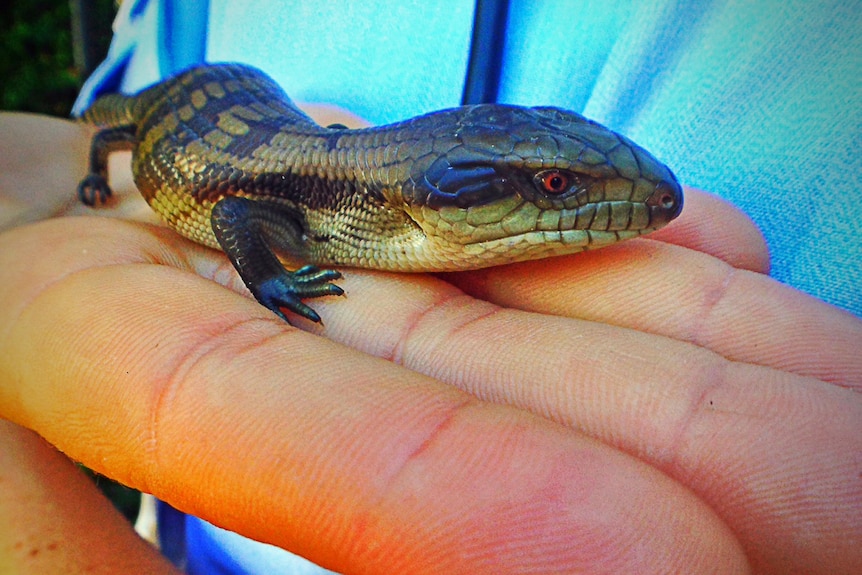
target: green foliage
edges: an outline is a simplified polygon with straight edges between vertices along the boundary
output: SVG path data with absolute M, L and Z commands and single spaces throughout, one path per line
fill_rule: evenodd
M 80 71 L 76 69 L 73 54 L 72 28 L 69 0 L 48 0 L 28 1 L 20 0 L 2 9 L 3 14 L 0 18 L 0 109 L 26 111 L 62 116 L 68 115 L 82 80 Z M 107 10 L 108 15 L 113 10 L 112 1 L 88 2 L 94 9 Z M 110 29 L 103 36 L 109 37 Z

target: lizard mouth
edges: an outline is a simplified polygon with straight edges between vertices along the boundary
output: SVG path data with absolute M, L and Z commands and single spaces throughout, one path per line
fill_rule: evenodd
M 678 202 L 672 199 L 665 198 L 666 206 L 652 206 L 645 202 L 613 201 L 596 202 L 569 209 L 542 209 L 535 204 L 517 196 L 499 202 L 463 209 L 444 208 L 437 210 L 428 207 L 420 208 L 415 215 L 409 214 L 416 224 L 427 236 L 466 246 L 492 242 L 516 242 L 518 238 L 526 238 L 530 241 L 551 241 L 556 243 L 590 245 L 594 238 L 613 236 L 618 238 L 633 237 L 663 227 L 671 218 L 671 213 L 678 210 Z

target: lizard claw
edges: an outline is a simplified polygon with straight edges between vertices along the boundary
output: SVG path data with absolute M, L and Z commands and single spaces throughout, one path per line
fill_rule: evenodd
M 282 309 L 286 309 L 316 323 L 322 322 L 320 316 L 309 306 L 303 303 L 302 299 L 332 295 L 344 295 L 343 289 L 329 282 L 342 277 L 340 273 L 334 270 L 321 270 L 313 266 L 305 266 L 293 272 L 285 271 L 280 275 L 270 278 L 255 286 L 250 289 L 257 300 L 284 320 L 289 321 Z
M 112 191 L 105 177 L 99 174 L 90 174 L 79 183 L 77 190 L 77 194 L 80 201 L 84 204 L 91 207 L 99 205 L 105 204 L 112 195 Z

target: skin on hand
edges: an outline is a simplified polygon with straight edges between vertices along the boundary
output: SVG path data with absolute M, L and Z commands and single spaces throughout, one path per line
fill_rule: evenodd
M 35 433 L 7 421 L 0 420 L 0 515 L 0 572 L 20 574 L 38 573 L 91 574 L 133 573 L 174 574 L 181 573 L 135 534 L 128 522 L 74 464 Z
M 285 547 L 342 572 L 585 572 L 850 573 L 862 569 L 862 485 L 861 478 L 862 362 L 852 346 L 862 340 L 862 321 L 764 277 L 766 249 L 744 214 L 711 197 L 689 190 L 683 216 L 658 234 L 585 254 L 438 277 L 346 270 L 343 286 L 350 296 L 314 302 L 326 320 L 325 338 L 289 326 L 249 299 L 225 257 L 160 227 L 108 218 L 58 218 L 0 235 L 0 349 L 0 415 L 40 434 L 75 460 L 219 525 Z M 31 522 L 35 539 L 47 526 L 7 500 L 0 511 Z M 73 194 L 78 174 L 67 173 L 66 193 Z M 103 529 L 134 539 L 105 520 Z M 27 452 L 42 449 L 18 437 Z

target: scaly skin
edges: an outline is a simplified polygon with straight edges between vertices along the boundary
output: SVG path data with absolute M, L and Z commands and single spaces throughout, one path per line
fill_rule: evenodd
M 109 95 L 98 99 L 83 119 L 104 128 L 94 139 L 90 174 L 79 187 L 79 196 L 91 205 L 111 194 L 106 182 L 107 153 L 117 148 L 133 148 L 133 179 L 149 204 L 169 225 L 191 240 L 225 250 L 257 299 L 282 317 L 283 306 L 317 322 L 320 318 L 300 299 L 342 292 L 329 282 L 340 274 L 307 266 L 294 272 L 286 271 L 273 253 L 282 253 L 315 265 L 342 265 L 400 271 L 434 271 L 471 269 L 568 253 L 608 244 L 658 229 L 677 216 L 682 208 L 682 190 L 669 169 L 629 140 L 572 112 L 551 108 L 525 108 L 501 105 L 477 105 L 436 112 L 391 125 L 355 130 L 320 127 L 300 111 L 273 81 L 259 71 L 243 65 L 223 64 L 197 67 L 133 96 Z

